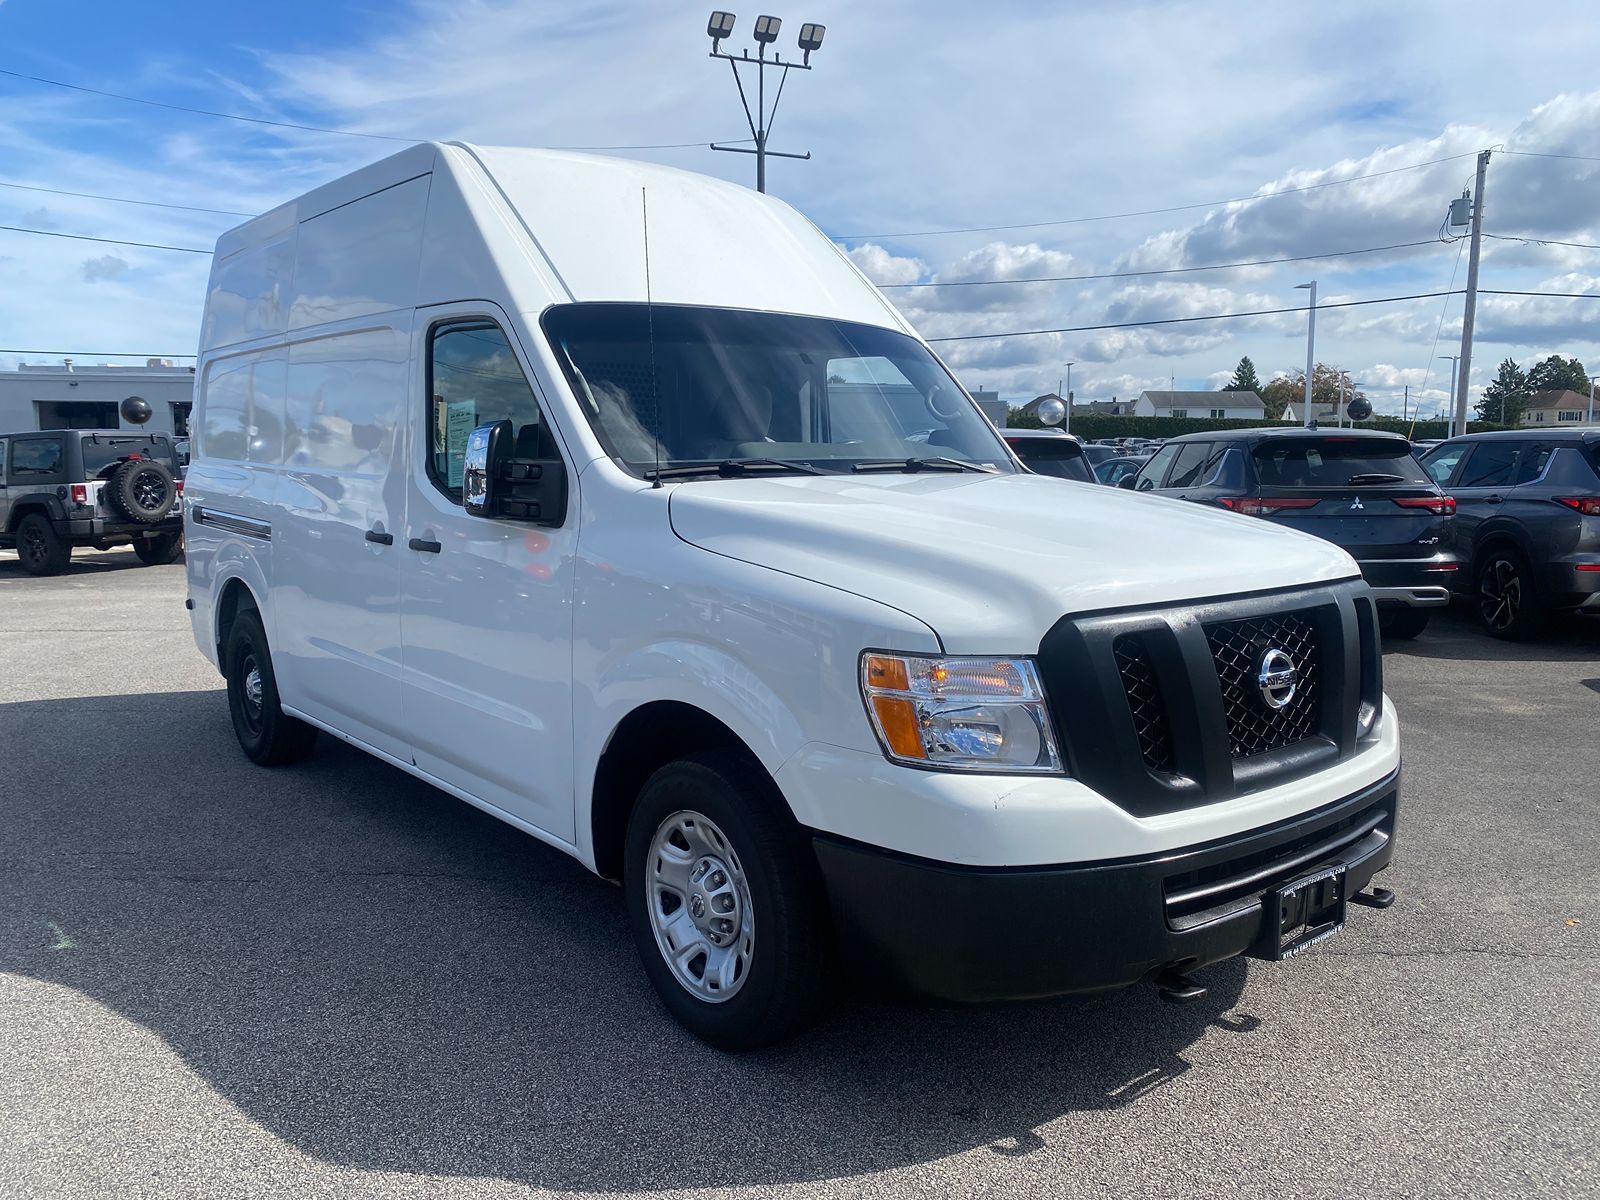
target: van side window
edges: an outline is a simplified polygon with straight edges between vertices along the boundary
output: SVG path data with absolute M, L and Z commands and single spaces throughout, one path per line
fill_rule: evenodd
M 513 457 L 550 460 L 559 457 L 532 390 L 503 331 L 491 320 L 475 318 L 441 323 L 431 332 L 428 377 L 428 472 L 436 487 L 460 504 L 466 445 L 471 429 L 483 424 L 509 419 L 515 432 Z
M 60 473 L 62 468 L 63 448 L 60 439 L 31 439 L 13 443 L 10 475 L 11 481 L 33 480 L 38 481 L 54 477 Z

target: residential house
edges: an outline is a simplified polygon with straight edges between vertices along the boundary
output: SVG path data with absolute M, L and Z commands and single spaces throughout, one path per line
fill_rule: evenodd
M 1579 426 L 1600 423 L 1600 401 L 1591 406 L 1591 396 L 1568 389 L 1533 392 L 1521 417 L 1521 426 L 1528 427 Z
M 1135 403 L 1133 415 L 1144 417 L 1215 418 L 1265 420 L 1264 407 L 1261 398 L 1253 391 L 1143 391 Z

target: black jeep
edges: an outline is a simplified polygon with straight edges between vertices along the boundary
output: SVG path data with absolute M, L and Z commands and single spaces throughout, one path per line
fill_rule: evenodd
M 103 549 L 131 543 L 140 560 L 149 566 L 173 562 L 183 549 L 179 463 L 169 435 L 97 430 L 56 430 L 0 435 L 0 549 L 16 549 L 23 568 L 34 575 L 55 575 L 66 568 L 73 546 Z

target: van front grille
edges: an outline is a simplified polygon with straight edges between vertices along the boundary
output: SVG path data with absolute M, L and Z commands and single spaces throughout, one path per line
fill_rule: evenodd
M 1205 627 L 1221 689 L 1232 757 L 1241 758 L 1288 746 L 1312 736 L 1317 730 L 1320 708 L 1319 649 L 1315 626 L 1301 614 L 1292 613 L 1211 624 Z M 1298 680 L 1291 701 L 1281 709 L 1274 709 L 1265 701 L 1257 678 L 1263 655 L 1271 649 L 1278 649 L 1292 658 Z
M 1136 636 L 1122 636 L 1115 640 L 1113 648 L 1144 763 L 1152 770 L 1170 773 L 1173 769 L 1173 755 L 1169 722 L 1158 680 L 1142 641 Z

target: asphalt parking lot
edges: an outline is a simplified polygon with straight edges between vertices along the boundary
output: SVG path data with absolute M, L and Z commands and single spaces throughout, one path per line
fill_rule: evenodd
M 734 1059 L 701 1046 L 664 1015 L 637 965 L 616 891 L 533 839 L 328 738 L 308 764 L 275 773 L 250 766 L 234 743 L 219 679 L 193 648 L 183 607 L 183 565 L 147 569 L 122 550 L 77 555 L 68 575 L 38 581 L 0 552 L 0 1194 L 37 1196 L 482 1196 L 756 1190 L 779 1196 L 1594 1195 L 1600 1167 L 1595 1064 L 1600 1061 L 1600 904 L 1600 621 L 1577 623 L 1534 645 L 1492 643 L 1456 614 L 1386 656 L 1387 686 L 1402 715 L 1407 770 L 1390 911 L 1354 910 L 1347 933 L 1289 964 L 1231 962 L 1205 973 L 1209 996 L 1185 1008 L 1161 1004 L 1150 987 L 1092 1000 L 971 1013 L 856 1003 L 787 1048 Z

